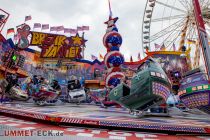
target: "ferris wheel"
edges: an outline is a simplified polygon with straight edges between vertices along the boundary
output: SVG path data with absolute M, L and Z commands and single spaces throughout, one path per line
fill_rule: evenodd
M 193 64 L 196 68 L 199 64 L 200 56 L 201 52 L 198 43 L 198 37 L 196 21 L 195 19 L 192 0 L 147 0 L 144 13 L 142 27 L 142 45 L 144 52 L 149 51 L 161 51 L 162 48 L 164 48 L 164 51 L 178 51 L 182 49 L 181 47 L 184 46 L 188 49 L 191 49 L 191 57 L 193 57 Z M 210 32 L 210 0 L 199 0 L 203 18 L 205 23 L 206 28 L 208 35 Z

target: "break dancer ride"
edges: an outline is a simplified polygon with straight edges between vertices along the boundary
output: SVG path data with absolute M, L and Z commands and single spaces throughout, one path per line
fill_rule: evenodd
M 124 63 L 124 58 L 119 52 L 119 48 L 122 42 L 122 39 L 115 25 L 117 18 L 112 18 L 111 13 L 111 7 L 110 9 L 110 17 L 107 23 L 108 27 L 103 41 L 107 49 L 107 53 L 104 62 L 107 69 L 106 86 L 109 89 L 106 97 L 108 97 L 107 103 L 117 103 L 129 109 L 129 110 L 122 108 L 108 108 L 106 109 L 86 104 L 82 104 L 78 106 L 67 104 L 69 105 L 64 104 L 51 107 L 52 106 L 38 107 L 34 106 L 32 102 L 23 103 L 25 102 L 15 102 L 7 104 L 0 104 L 0 111 L 1 115 L 7 115 L 25 118 L 29 118 L 34 120 L 41 121 L 52 122 L 57 125 L 75 125 L 92 127 L 93 126 L 98 126 L 113 129 L 132 129 L 141 131 L 144 130 L 150 132 L 152 131 L 164 133 L 177 133 L 210 134 L 210 124 L 209 115 L 198 113 L 183 112 L 179 110 L 173 114 L 169 114 L 173 117 L 163 117 L 168 114 L 167 108 L 163 105 L 171 94 L 171 87 L 169 79 L 160 64 L 157 63 L 154 59 L 149 56 L 135 64 L 134 68 L 138 68 L 137 69 L 131 81 L 131 85 L 123 84 L 124 73 L 121 67 Z M 47 97 L 49 97 L 48 91 L 53 92 L 53 99 L 57 99 L 60 93 L 56 94 L 56 90 L 49 88 L 42 83 L 40 87 L 40 92 L 36 95 L 44 95 L 42 97 L 46 97 L 45 99 L 41 98 L 39 104 L 44 105 Z M 149 114 L 162 115 L 162 117 L 143 117 L 141 118 L 130 116 L 129 111 L 135 115 L 140 116 Z M 75 86 L 69 82 L 69 90 Z M 205 42 L 204 46 L 204 51 L 208 49 Z M 77 82 L 73 84 L 79 83 Z
M 166 103 L 166 101 L 170 95 L 170 90 L 171 86 L 168 80 L 167 76 L 163 70 L 160 65 L 151 58 L 150 57 L 146 62 L 142 63 L 138 68 L 136 75 L 131 79 L 131 87 L 129 87 L 126 84 L 122 83 L 112 90 L 109 95 L 109 98 L 124 106 L 130 110 L 135 115 L 146 115 L 146 111 L 152 112 L 155 111 L 155 107 L 159 110 L 155 113 L 158 113 L 159 115 L 163 114 L 168 113 L 166 108 L 162 108 L 162 109 L 158 107 L 160 105 Z
M 106 79 L 106 87 L 112 90 L 111 91 L 108 96 L 111 100 L 116 102 L 125 107 L 130 109 L 132 113 L 142 115 L 145 113 L 139 113 L 142 111 L 146 111 L 154 106 L 158 107 L 158 105 L 167 103 L 166 101 L 170 94 L 170 85 L 166 75 L 161 66 L 152 59 L 148 59 L 147 61 L 140 65 L 137 74 L 131 81 L 131 88 L 122 83 L 122 79 L 125 79 L 124 73 L 122 72 L 120 67 L 124 64 L 124 56 L 118 51 L 122 43 L 122 38 L 118 31 L 117 27 L 116 27 L 115 23 L 119 18 L 112 18 L 112 13 L 110 4 L 109 2 L 109 7 L 110 13 L 109 20 L 105 23 L 108 25 L 106 34 L 104 35 L 103 42 L 107 49 L 107 53 L 104 61 L 107 68 L 108 72 Z M 158 113 L 163 113 L 163 114 L 167 113 L 167 110 L 158 108 L 156 111 Z

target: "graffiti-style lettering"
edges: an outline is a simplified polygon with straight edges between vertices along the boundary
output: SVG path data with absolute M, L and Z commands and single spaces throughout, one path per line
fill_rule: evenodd
M 32 37 L 30 46 L 31 45 L 37 45 L 37 46 L 42 44 L 42 43 L 47 35 L 43 33 L 32 32 Z
M 56 46 L 61 46 L 66 42 L 64 42 L 66 38 L 65 36 L 57 36 L 54 44 Z
M 43 58 L 70 58 L 68 59 L 75 58 L 81 58 L 81 47 L 83 46 L 85 42 L 84 38 L 80 37 L 79 37 L 78 33 L 76 36 L 72 37 L 67 37 L 63 35 L 52 34 L 37 32 L 31 32 L 32 36 L 30 45 L 34 45 L 38 46 L 42 49 L 41 56 Z M 76 44 L 75 46 L 75 39 L 79 40 L 80 42 L 80 44 Z

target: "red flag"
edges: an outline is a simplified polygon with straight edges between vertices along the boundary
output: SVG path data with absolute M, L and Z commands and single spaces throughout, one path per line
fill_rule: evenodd
M 176 51 L 176 47 L 174 43 L 173 44 L 173 51 Z
M 91 55 L 91 59 L 93 60 L 98 59 L 95 55 Z
M 50 31 L 57 31 L 57 27 L 55 26 L 51 27 L 50 26 Z
M 82 29 L 85 30 L 89 30 L 89 26 L 82 26 Z
M 104 58 L 102 54 L 99 54 L 99 58 L 103 60 Z
M 141 57 L 139 52 L 138 55 L 138 60 L 141 60 Z
M 33 18 L 29 15 L 30 16 L 25 16 L 25 22 L 32 19 Z
M 34 23 L 34 27 L 32 28 L 41 28 L 41 24 L 39 23 Z
M 83 28 L 81 27 L 77 27 L 77 31 L 83 31 Z
M 130 62 L 133 62 L 133 59 L 131 55 L 130 60 Z
M 42 30 L 50 29 L 49 28 L 49 24 L 42 24 Z
M 64 30 L 64 26 L 58 26 L 57 29 L 57 31 L 63 31 Z
M 156 50 L 162 47 L 160 45 L 155 43 L 154 46 L 155 44 L 155 48 Z
M 78 30 L 77 32 L 77 29 L 70 29 L 70 33 L 73 34 L 77 34 Z
M 164 42 L 160 49 L 160 51 L 165 51 L 166 48 L 165 47 Z
M 72 30 L 68 28 L 64 28 L 64 33 L 72 33 L 70 31 Z
M 15 33 L 14 28 L 10 28 L 7 30 L 7 34 L 14 33 Z

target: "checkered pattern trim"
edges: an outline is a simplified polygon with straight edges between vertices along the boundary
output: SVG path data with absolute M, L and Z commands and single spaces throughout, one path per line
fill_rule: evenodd
M 11 110 L 1 109 L 0 112 L 2 112 L 16 115 L 21 116 L 29 117 L 39 119 L 45 120 L 46 116 L 41 114 L 37 114 L 27 113 L 16 110 Z
M 209 104 L 209 93 L 195 93 L 193 94 L 188 94 L 184 96 L 180 96 L 180 98 L 184 103 L 187 107 L 191 108 L 195 108 L 201 106 L 208 106 Z
M 44 120 L 46 119 L 46 116 L 44 115 L 38 114 L 34 114 L 34 117 L 33 118 Z
M 161 130 L 174 131 L 191 132 L 201 133 L 205 133 L 205 129 L 204 128 L 196 127 L 180 126 L 163 125 L 149 124 L 142 124 L 126 123 L 115 122 L 109 121 L 101 121 L 98 123 L 102 126 L 109 126 L 120 127 L 135 128 L 146 129 Z
M 84 121 L 80 119 L 68 118 L 63 118 L 62 117 L 61 122 L 70 123 L 75 123 L 79 124 L 83 122 Z
M 2 110 L 1 108 L 0 112 L 8 113 L 11 114 L 23 116 L 27 116 L 27 114 L 23 112 L 21 112 L 10 110 Z
M 205 131 L 205 127 L 206 128 L 208 127 L 197 126 L 193 126 L 193 123 L 192 126 L 188 125 L 189 126 L 181 125 L 183 126 L 173 125 L 169 125 L 161 123 L 160 124 L 149 122 L 138 122 L 132 123 L 132 120 L 128 122 L 122 122 L 120 118 L 117 118 L 119 119 L 114 121 L 110 120 L 99 120 L 96 122 L 93 121 L 95 120 L 88 120 L 91 118 L 85 119 L 79 118 L 61 117 L 61 121 L 57 121 L 59 122 L 73 123 L 90 125 L 91 123 L 92 125 L 92 121 L 97 125 L 101 126 L 105 126 L 122 127 L 127 128 L 146 129 L 160 130 L 175 131 L 189 132 L 204 133 L 209 133 Z M 6 113 L 13 114 L 21 116 L 25 116 L 38 119 L 47 120 L 47 117 L 51 117 L 53 116 L 49 115 L 38 113 L 35 112 L 35 113 L 30 112 L 28 113 L 22 110 L 18 109 L 10 109 L 2 107 L 0 107 L 0 112 L 4 112 Z M 84 121 L 86 121 L 89 123 L 84 123 Z M 58 120 L 54 120 L 56 121 Z

